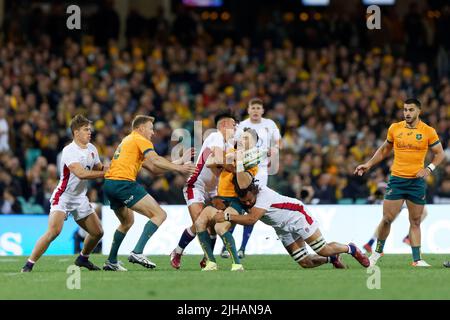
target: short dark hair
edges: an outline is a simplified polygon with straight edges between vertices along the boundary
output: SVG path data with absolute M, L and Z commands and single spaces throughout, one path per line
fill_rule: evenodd
M 254 137 L 256 142 L 258 142 L 259 138 L 259 137 L 256 130 L 253 129 L 248 127 L 245 127 L 243 130 L 243 132 L 248 132 Z
M 156 119 L 154 117 L 143 115 L 138 115 L 133 119 L 132 124 L 132 130 L 134 130 L 138 128 L 142 125 L 148 122 L 152 122 Z
M 261 99 L 257 97 L 256 98 L 252 98 L 248 103 L 248 105 L 249 107 L 255 104 L 262 105 L 263 107 L 263 103 L 262 99 Z
M 404 104 L 413 104 L 420 109 L 421 109 L 421 104 L 419 100 L 415 98 L 407 98 L 409 99 L 405 100 Z
M 78 130 L 84 126 L 88 125 L 92 123 L 92 121 L 91 121 L 81 114 L 77 114 L 76 116 L 72 118 L 70 125 L 71 131 L 73 135 L 75 131 Z
M 226 118 L 232 118 L 230 119 L 236 120 L 234 116 L 230 112 L 226 111 L 224 112 L 222 112 L 216 115 L 214 119 L 214 120 L 216 127 L 219 121 Z

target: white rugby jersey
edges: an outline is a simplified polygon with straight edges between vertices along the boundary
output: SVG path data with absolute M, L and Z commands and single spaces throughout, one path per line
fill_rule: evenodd
M 261 186 L 261 189 L 258 194 L 254 207 L 266 210 L 266 212 L 260 220 L 265 223 L 277 229 L 285 231 L 289 228 L 289 222 L 296 219 L 301 215 L 306 219 L 307 223 L 311 224 L 315 221 L 310 215 L 303 202 L 297 199 L 285 196 L 282 195 L 271 189 L 266 186 Z
M 198 158 L 196 163 L 197 171 L 189 177 L 186 184 L 188 192 L 195 187 L 199 187 L 208 192 L 216 189 L 218 182 L 218 176 L 215 175 L 211 169 L 205 166 L 206 162 L 208 158 L 211 154 L 214 147 L 218 147 L 226 151 L 227 145 L 222 134 L 218 130 L 217 132 L 211 133 L 205 140 L 200 151 Z
M 257 132 L 259 138 L 256 147 L 262 151 L 267 152 L 272 144 L 272 147 L 281 137 L 279 130 L 274 121 L 266 118 L 262 118 L 260 123 L 252 123 L 249 118 L 239 123 L 235 136 L 238 140 L 243 131 L 246 127 L 253 129 Z M 264 158 L 260 164 L 261 167 L 268 166 L 269 158 Z
M 67 195 L 73 197 L 77 197 L 86 195 L 88 187 L 88 180 L 82 180 L 69 171 L 69 165 L 79 162 L 85 170 L 92 170 L 94 166 L 100 162 L 98 152 L 96 148 L 93 144 L 89 143 L 85 149 L 81 148 L 74 142 L 72 142 L 63 149 L 60 161 L 60 171 L 61 171 L 59 183 L 52 195 L 51 200 L 52 204 L 57 204 L 61 195 Z

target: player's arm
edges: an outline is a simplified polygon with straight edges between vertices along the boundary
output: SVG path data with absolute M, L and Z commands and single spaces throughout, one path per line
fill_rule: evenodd
M 175 164 L 171 162 L 163 157 L 158 155 L 153 149 L 145 154 L 145 159 L 143 163 L 143 167 L 152 172 L 162 172 L 173 171 L 178 172 L 182 174 L 193 174 L 196 169 L 195 165 L 191 163 L 185 164 Z
M 248 214 L 244 215 L 230 214 L 231 213 L 219 212 L 217 213 L 214 218 L 217 224 L 224 221 L 228 221 L 234 223 L 236 223 L 242 225 L 252 225 L 254 224 L 265 214 L 266 210 L 260 208 L 254 207 L 249 210 Z
M 444 160 L 445 156 L 445 154 L 442 145 L 438 140 L 436 144 L 435 144 L 431 147 L 430 148 L 434 155 L 433 158 L 432 162 L 425 168 L 420 170 L 416 175 L 416 177 L 426 178 L 426 177 L 432 173 L 439 164 Z
M 184 150 L 183 156 L 171 162 L 172 164 L 177 165 L 182 165 L 190 162 L 192 157 L 195 157 L 195 149 L 193 148 L 189 148 L 191 149 Z M 143 166 L 148 170 L 154 175 L 156 176 L 163 175 L 167 170 L 159 168 L 160 167 L 155 166 L 153 162 L 149 161 L 148 162 L 144 162 Z
M 80 179 L 92 179 L 103 178 L 106 171 L 102 170 L 88 170 L 84 168 L 83 167 L 80 162 L 76 162 L 71 164 L 68 167 L 71 173 L 72 173 Z
M 371 159 L 364 164 L 358 166 L 355 170 L 354 174 L 359 174 L 357 175 L 361 176 L 366 172 L 372 168 L 374 166 L 379 163 L 387 157 L 388 157 L 393 148 L 393 142 L 386 140 L 377 150 Z

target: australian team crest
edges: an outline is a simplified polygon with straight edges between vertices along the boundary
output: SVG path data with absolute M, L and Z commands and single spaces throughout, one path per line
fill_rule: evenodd
M 416 140 L 421 140 L 422 138 L 422 134 L 416 134 Z

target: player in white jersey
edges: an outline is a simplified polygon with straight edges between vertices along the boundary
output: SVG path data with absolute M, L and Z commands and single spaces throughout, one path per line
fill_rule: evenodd
M 220 173 L 220 169 L 216 169 L 208 168 L 205 163 L 209 162 L 224 164 L 224 156 L 227 148 L 232 142 L 235 131 L 235 121 L 233 116 L 228 113 L 221 113 L 215 117 L 216 126 L 218 131 L 211 134 L 207 137 L 203 144 L 196 164 L 197 170 L 194 174 L 190 176 L 183 191 L 185 198 L 193 224 L 190 227 L 186 228 L 180 238 L 178 245 L 172 252 L 170 258 L 172 267 L 179 269 L 181 264 L 181 257 L 183 252 L 186 247 L 196 236 L 195 221 L 202 211 L 207 203 L 217 194 L 218 177 Z M 216 238 L 216 234 L 210 234 L 213 248 Z M 206 260 L 203 259 L 200 264 L 204 266 Z
M 247 110 L 249 118 L 239 123 L 236 132 L 236 141 L 238 141 L 245 128 L 250 128 L 255 130 L 259 138 L 256 146 L 260 152 L 264 153 L 264 156 L 258 166 L 258 171 L 255 178 L 259 181 L 259 186 L 266 186 L 267 184 L 269 172 L 269 167 L 271 172 L 276 172 L 278 167 L 278 160 L 279 150 L 281 143 L 281 136 L 278 128 L 273 120 L 262 117 L 264 113 L 263 101 L 258 98 L 253 98 L 248 103 L 248 108 Z M 253 225 L 248 225 L 243 227 L 243 235 L 241 245 L 238 254 L 239 258 L 244 258 L 246 246 L 253 230 Z M 228 251 L 223 247 L 221 256 L 225 258 L 229 256 Z M 233 232 L 234 228 L 230 231 Z
M 49 224 L 48 229 L 44 235 L 38 240 L 31 254 L 21 272 L 30 272 L 36 262 L 45 252 L 53 240 L 60 234 L 65 220 L 71 215 L 73 216 L 78 225 L 87 231 L 89 235 L 85 238 L 83 249 L 75 261 L 75 265 L 86 268 L 90 270 L 101 270 L 89 260 L 89 255 L 94 249 L 103 235 L 101 223 L 94 210 L 90 204 L 87 195 L 88 183 L 87 179 L 103 178 L 105 169 L 100 161 L 97 150 L 93 144 L 89 143 L 91 136 L 91 122 L 82 115 L 77 115 L 72 120 L 70 125 L 73 136 L 73 142 L 68 145 L 63 149 L 61 159 L 61 173 L 60 180 L 50 199 L 51 207 L 49 215 Z
M 235 180 L 235 188 L 241 202 L 248 210 L 248 215 L 239 215 L 221 212 L 218 212 L 215 217 L 216 222 L 228 221 L 234 223 L 245 225 L 251 225 L 260 220 L 266 224 L 272 226 L 286 249 L 295 261 L 301 266 L 307 268 L 317 267 L 325 263 L 331 262 L 335 267 L 340 268 L 346 267 L 340 262 L 339 254 L 346 253 L 351 254 L 363 267 L 369 267 L 369 259 L 352 242 L 347 245 L 334 242 L 328 244 L 323 237 L 319 229 L 316 221 L 300 200 L 284 196 L 265 186 L 259 187 L 254 181 L 245 189 L 241 189 Z M 317 254 L 313 255 L 308 254 L 305 243 L 309 245 Z

